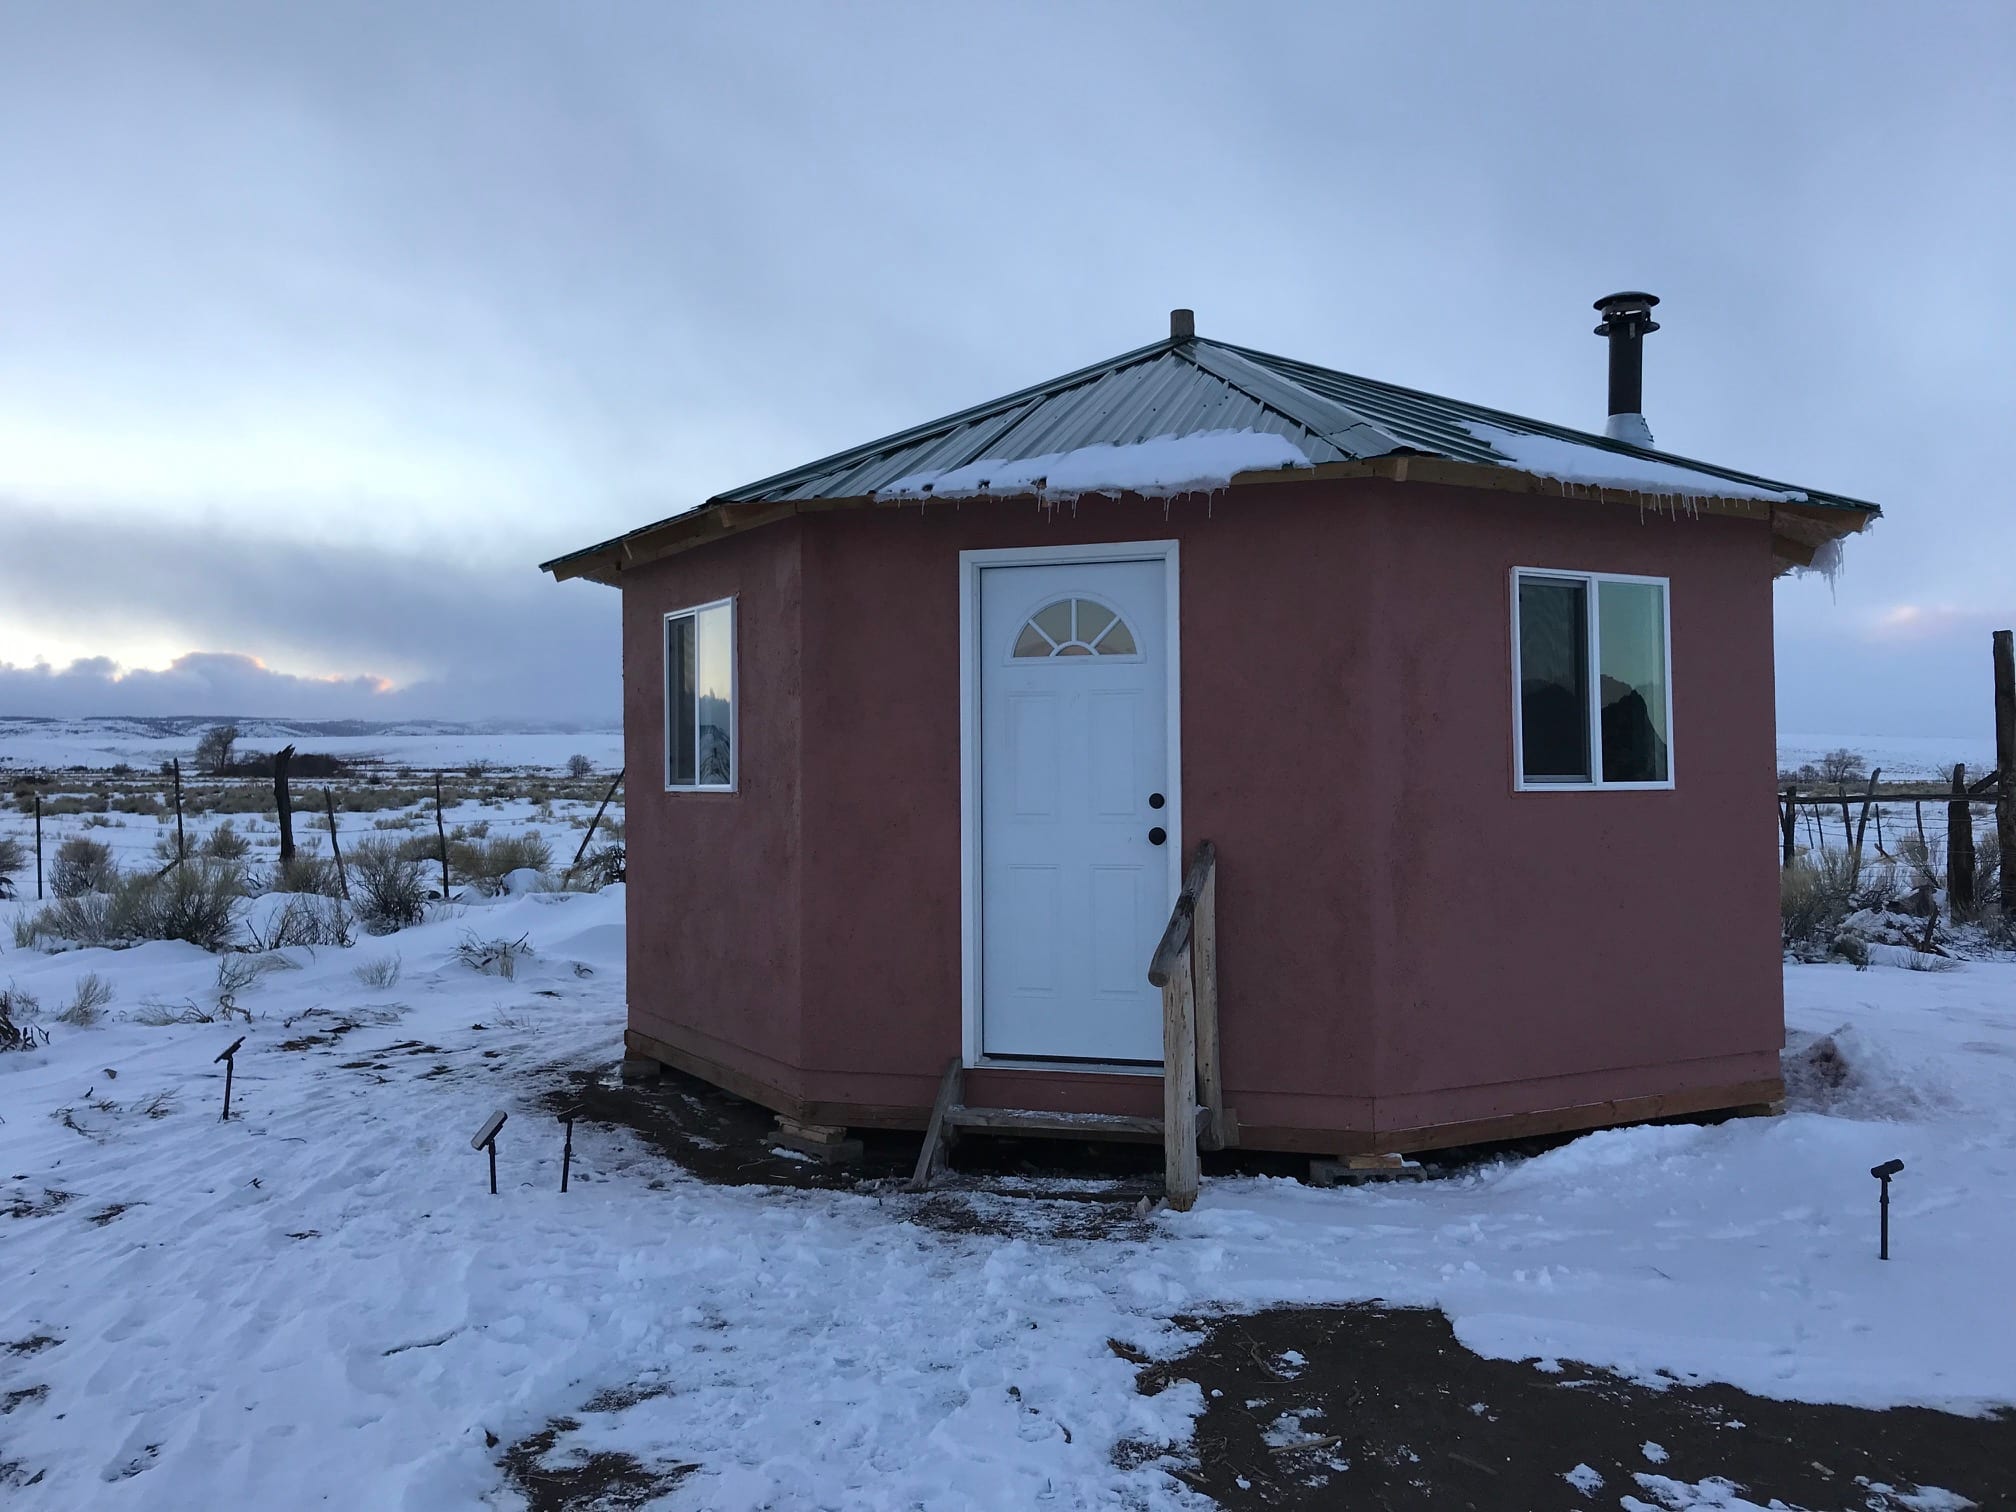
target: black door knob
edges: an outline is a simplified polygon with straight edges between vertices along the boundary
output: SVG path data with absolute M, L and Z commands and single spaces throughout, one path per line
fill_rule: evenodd
M 1148 837 L 1151 844 L 1158 846 L 1164 845 L 1167 837 L 1165 829 L 1159 827 L 1153 827 L 1149 832 Z
M 1158 810 L 1164 807 L 1165 803 L 1164 795 L 1158 791 L 1150 795 L 1148 801 L 1150 808 Z

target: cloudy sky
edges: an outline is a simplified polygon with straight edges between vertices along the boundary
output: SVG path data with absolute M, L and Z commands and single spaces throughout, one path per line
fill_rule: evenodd
M 1647 343 L 1647 412 L 1664 447 L 1884 503 L 1890 517 L 1850 550 L 1844 578 L 1779 586 L 1780 719 L 1788 730 L 1973 736 L 1987 729 L 1988 628 L 2016 621 L 2016 497 L 2009 480 L 2016 239 L 2016 7 L 1985 5 L 994 5 L 0 4 L 0 712 L 598 717 L 616 710 L 615 592 L 542 579 L 533 564 L 775 470 L 1156 339 L 1173 304 L 1195 306 L 1203 333 L 1548 419 L 1601 429 L 1605 375 L 1589 301 L 1620 286 L 1660 293 L 1663 329 Z

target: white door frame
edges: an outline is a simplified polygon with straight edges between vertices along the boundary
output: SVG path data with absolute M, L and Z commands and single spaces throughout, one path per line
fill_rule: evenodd
M 980 578 L 983 569 L 994 567 L 1149 561 L 1163 562 L 1165 583 L 1168 775 L 1166 819 L 1169 892 L 1172 903 L 1180 890 L 1183 871 L 1180 676 L 1179 549 L 1175 539 L 961 551 L 959 557 L 961 888 L 963 1064 L 1030 1068 L 1051 1071 L 1098 1071 L 1160 1076 L 1162 1070 L 1134 1065 L 1032 1061 L 983 1056 L 982 1047 L 980 744 L 981 667 L 978 641 Z M 1144 982 L 1149 962 L 1140 962 Z

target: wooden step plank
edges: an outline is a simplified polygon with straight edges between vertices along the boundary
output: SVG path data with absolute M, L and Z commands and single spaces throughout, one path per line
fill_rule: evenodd
M 1160 1139 L 1165 1125 L 1161 1117 L 966 1106 L 947 1107 L 944 1119 L 946 1126 L 1004 1133 L 1043 1133 L 1087 1137 L 1139 1137 Z M 1196 1123 L 1200 1131 L 1210 1125 L 1210 1110 L 1201 1106 L 1196 1109 Z

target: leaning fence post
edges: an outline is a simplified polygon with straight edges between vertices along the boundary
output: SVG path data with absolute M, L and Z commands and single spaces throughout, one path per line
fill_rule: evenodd
M 625 768 L 616 775 L 597 810 L 578 849 L 563 878 L 569 878 L 578 867 L 609 803 L 623 780 Z
M 34 813 L 37 899 L 41 901 L 44 896 L 41 797 L 39 788 L 34 791 Z
M 337 828 L 332 794 L 329 788 L 325 786 L 325 808 L 334 861 L 337 870 L 341 895 L 347 903 L 349 899 L 346 874 L 338 840 Z
M 438 770 L 435 777 L 437 831 L 442 879 L 442 898 L 445 904 L 449 899 L 449 859 L 442 808 L 443 800 L 442 778 Z
M 1858 877 L 1862 859 L 1864 841 L 1874 794 L 1881 770 L 1878 766 L 1871 773 L 1860 810 L 1860 816 L 1853 835 L 1852 844 L 1851 877 Z M 1879 849 L 1880 845 L 1880 829 L 1879 825 Z

